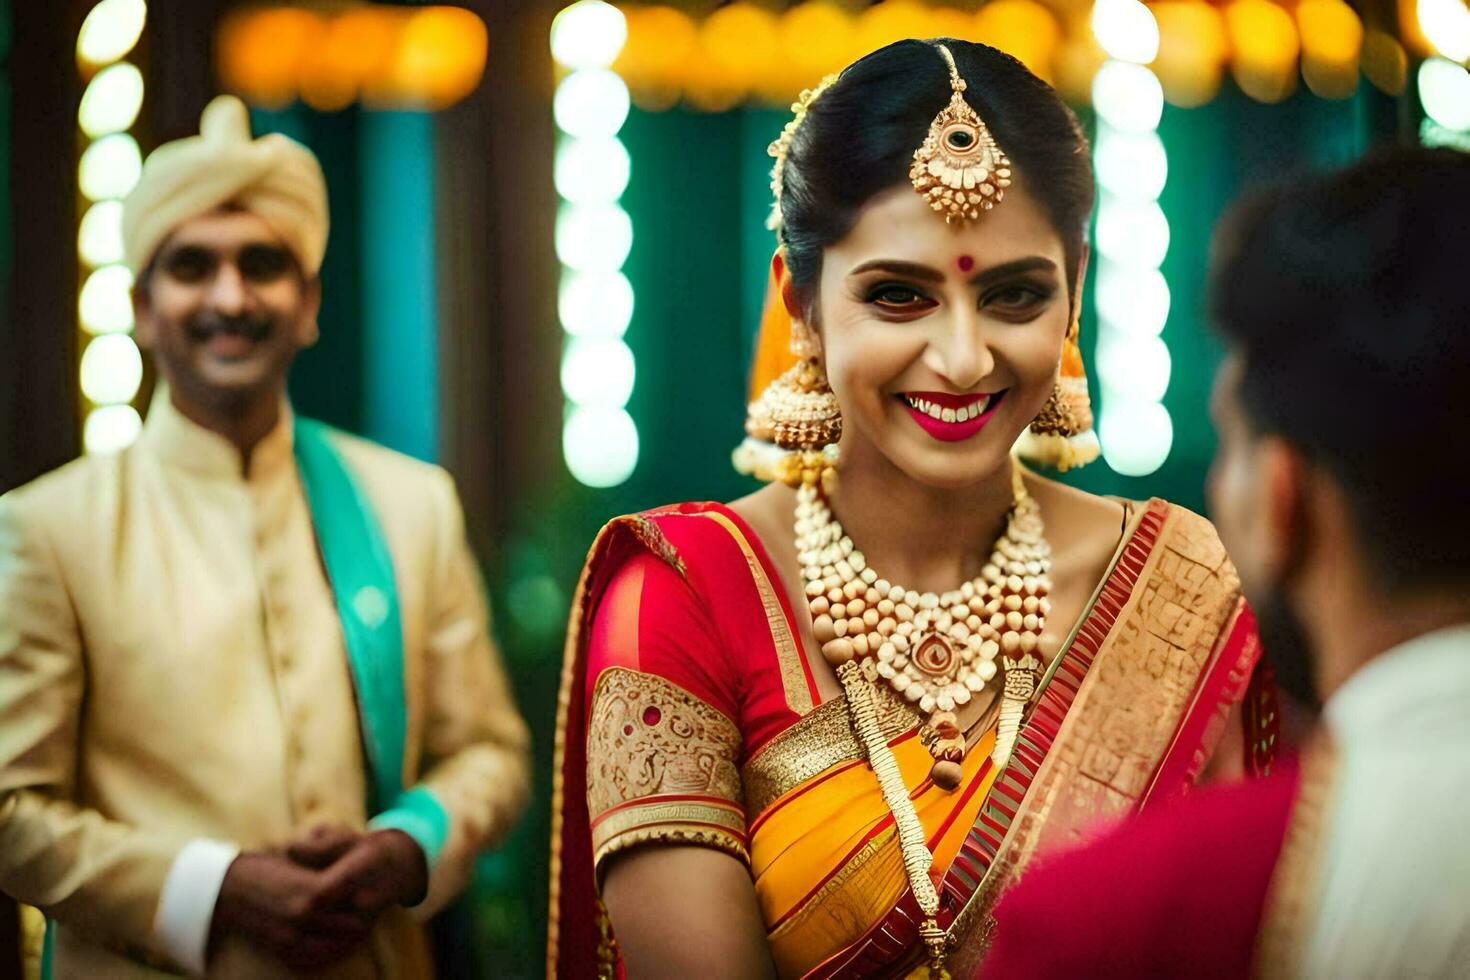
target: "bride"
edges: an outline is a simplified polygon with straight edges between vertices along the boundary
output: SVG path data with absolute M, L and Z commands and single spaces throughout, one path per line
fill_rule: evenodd
M 1040 477 L 1014 460 L 1013 445 L 1063 469 L 1096 456 L 1077 335 L 1093 187 L 1089 150 L 1074 117 L 1049 88 L 1008 55 L 977 43 L 908 40 L 880 49 L 804 96 L 773 151 L 779 247 L 771 265 L 779 309 L 766 328 L 787 329 L 796 361 L 754 404 L 748 429 L 782 447 L 771 485 L 733 504 L 685 503 L 612 521 L 592 548 L 572 614 L 558 732 L 550 969 L 559 975 L 857 977 L 971 972 L 984 955 L 991 904 L 1033 856 L 1185 789 L 1206 775 L 1236 774 L 1269 761 L 1267 718 L 1241 709 L 1260 649 L 1233 567 L 1207 521 L 1165 501 L 1129 502 L 1093 496 Z

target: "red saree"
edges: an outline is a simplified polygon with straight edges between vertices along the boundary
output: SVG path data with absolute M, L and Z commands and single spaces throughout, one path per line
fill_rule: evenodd
M 918 910 L 906 883 L 891 816 L 839 698 L 822 703 L 779 578 L 753 533 L 729 509 L 717 504 L 688 504 L 610 523 L 593 547 L 574 604 L 562 684 L 555 773 L 549 974 L 580 977 L 618 972 L 616 948 L 597 899 L 597 867 L 620 849 L 658 841 L 719 848 L 747 864 L 752 875 L 778 971 L 784 976 L 836 977 L 904 976 L 922 961 Z M 1236 576 L 1207 521 L 1155 500 L 1137 508 L 1107 574 L 1048 672 L 1010 760 L 998 772 L 988 759 L 995 728 L 973 733 L 960 787 L 949 793 L 928 782 L 929 755 L 919 742 L 917 713 L 896 698 L 884 698 L 879 713 L 942 877 L 939 922 L 950 934 L 949 969 L 959 975 L 980 963 L 999 891 L 1034 855 L 1078 840 L 1111 820 L 1187 790 L 1211 755 L 1232 707 L 1245 695 L 1259 654 L 1252 617 L 1240 598 Z M 1257 765 L 1270 758 L 1270 731 L 1248 710 Z

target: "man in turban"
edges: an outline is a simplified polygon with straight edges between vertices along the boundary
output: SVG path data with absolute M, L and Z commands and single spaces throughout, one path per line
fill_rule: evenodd
M 503 837 L 523 805 L 528 783 L 527 736 L 488 634 L 484 603 L 452 480 L 442 471 L 293 415 L 286 397 L 286 374 L 297 353 L 314 342 L 328 217 L 323 173 L 309 150 L 277 134 L 252 140 L 244 104 L 224 96 L 205 109 L 199 135 L 158 148 L 124 207 L 125 258 L 133 272 L 137 340 L 152 353 L 161 379 L 142 437 L 126 451 L 86 457 L 0 498 L 0 890 L 41 909 L 51 921 L 54 971 L 61 977 L 145 977 L 167 972 L 270 978 L 292 970 L 356 977 L 416 977 L 432 969 L 418 922 L 460 891 L 479 852 Z

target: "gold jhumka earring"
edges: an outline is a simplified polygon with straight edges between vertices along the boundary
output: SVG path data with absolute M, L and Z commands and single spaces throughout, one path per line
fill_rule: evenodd
M 828 383 L 820 361 L 817 340 L 807 326 L 793 324 L 791 349 L 798 361 L 772 382 L 757 401 L 749 407 L 746 427 L 748 436 L 774 444 L 784 454 L 776 466 L 773 476 L 792 486 L 820 481 L 829 492 L 835 474 L 836 448 L 842 432 L 842 418 L 837 400 Z
M 821 481 L 830 489 L 835 476 L 834 468 L 842 426 L 841 412 L 821 366 L 819 341 L 809 326 L 794 322 L 783 306 L 780 283 L 773 278 L 770 284 L 757 348 L 745 429 L 748 438 L 734 452 L 735 469 L 765 480 L 780 480 L 792 486 Z M 838 78 L 834 73 L 803 93 L 792 106 L 793 116 L 767 150 L 774 159 L 771 184 L 775 204 L 766 225 L 779 233 L 781 226 L 780 203 L 784 187 L 784 172 L 790 147 L 810 108 Z
M 1023 458 L 1064 472 L 1093 462 L 1101 452 L 1095 431 L 1087 378 L 1079 343 L 1079 323 L 1074 319 L 1065 340 L 1057 379 L 1048 400 L 1017 443 L 1016 451 Z

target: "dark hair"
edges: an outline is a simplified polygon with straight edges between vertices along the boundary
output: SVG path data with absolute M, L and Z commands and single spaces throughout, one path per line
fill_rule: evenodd
M 1470 395 L 1470 292 L 1465 261 L 1470 248 L 1470 157 L 1448 150 L 1400 149 L 1378 153 L 1347 169 L 1274 187 L 1234 207 L 1217 232 L 1211 289 L 1212 317 L 1244 365 L 1239 397 L 1251 429 L 1288 439 L 1341 486 L 1350 507 L 1360 545 L 1379 570 L 1386 594 L 1413 588 L 1453 586 L 1470 579 L 1470 455 L 1467 451 Z
M 781 238 L 792 280 L 811 312 L 824 248 L 844 237 L 855 223 L 859 209 L 878 193 L 908 180 L 908 168 L 931 123 L 952 96 L 948 67 L 936 45 L 948 47 L 965 82 L 965 99 L 978 112 L 1014 166 L 1016 178 L 1042 206 L 1064 241 L 1069 286 L 1075 291 L 1075 275 L 1095 194 L 1089 148 L 1074 114 L 1047 85 L 1011 56 L 983 44 L 944 38 L 928 41 L 906 40 L 887 45 L 852 64 L 814 104 L 793 138 L 783 175 Z

